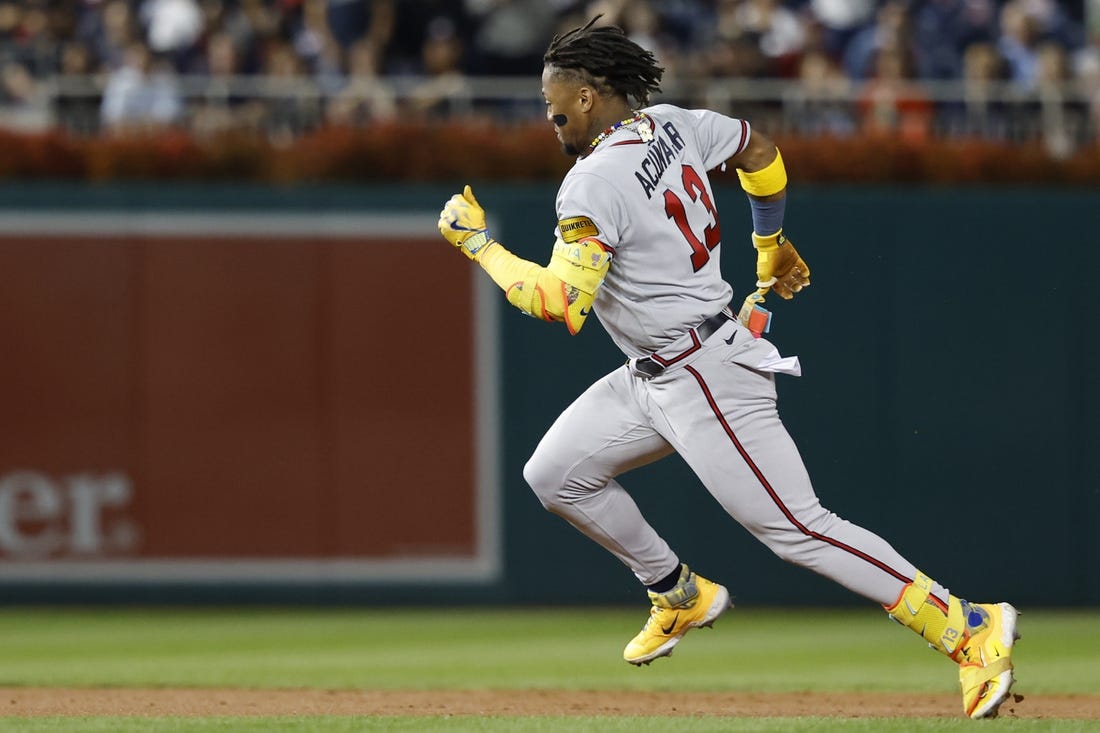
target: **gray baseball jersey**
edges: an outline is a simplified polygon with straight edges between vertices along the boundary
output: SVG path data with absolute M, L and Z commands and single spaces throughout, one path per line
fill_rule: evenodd
M 643 516 L 616 476 L 677 451 L 725 510 L 780 557 L 818 572 L 883 605 L 894 604 L 917 569 L 880 537 L 829 512 L 819 503 L 799 453 L 777 414 L 774 373 L 790 366 L 767 340 L 756 338 L 736 320 L 727 320 L 708 337 L 695 328 L 728 305 L 733 291 L 720 274 L 721 231 L 707 172 L 744 149 L 751 134 L 748 123 L 711 112 L 659 105 L 643 110 L 652 122 L 652 139 L 643 139 L 637 124 L 621 126 L 574 166 L 562 183 L 557 201 L 558 236 L 576 238 L 575 226 L 604 243 L 615 255 L 595 298 L 594 312 L 630 361 L 592 385 L 555 421 L 524 468 L 524 476 L 544 505 L 617 556 L 647 585 L 677 569 L 680 559 Z M 654 356 L 664 368 L 645 375 L 633 368 L 636 359 Z M 936 584 L 932 592 L 946 603 L 948 590 Z
M 751 134 L 748 123 L 706 110 L 687 110 L 670 105 L 659 105 L 642 110 L 652 122 L 654 140 L 646 144 L 639 136 L 637 126 L 623 126 L 600 145 L 597 153 L 578 161 L 564 179 L 556 199 L 559 222 L 587 216 L 598 230 L 597 239 L 614 250 L 613 264 L 597 294 L 593 309 L 616 344 L 631 358 L 658 351 L 690 327 L 719 312 L 731 299 L 733 290 L 722 278 L 719 263 L 721 243 L 720 222 L 706 173 L 743 150 Z

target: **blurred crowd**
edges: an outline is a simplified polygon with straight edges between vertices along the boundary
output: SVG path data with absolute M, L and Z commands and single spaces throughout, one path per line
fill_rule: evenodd
M 259 130 L 277 141 L 326 124 L 361 124 L 406 117 L 452 114 L 478 78 L 521 77 L 533 80 L 541 72 L 541 55 L 553 35 L 603 13 L 602 21 L 620 25 L 666 67 L 666 89 L 676 89 L 678 80 L 777 80 L 788 90 L 774 100 L 785 111 L 785 125 L 804 132 L 862 133 L 875 126 L 919 132 L 934 124 L 966 128 L 981 123 L 980 133 L 1003 134 L 1012 121 L 1003 96 L 975 92 L 964 98 L 942 99 L 927 91 L 943 81 L 974 89 L 1015 89 L 1020 95 L 1067 94 L 1062 108 L 1080 116 L 1079 126 L 1092 129 L 1100 107 L 1100 17 L 1089 18 L 1091 0 L 0 0 L 0 125 L 26 129 L 60 127 L 80 135 L 161 126 L 185 127 L 199 135 L 234 128 Z M 674 101 L 721 107 L 722 99 L 707 98 L 707 92 L 683 92 L 694 97 Z M 528 111 L 540 112 L 537 83 L 530 90 L 535 103 Z M 981 103 L 981 119 L 974 121 L 974 94 Z

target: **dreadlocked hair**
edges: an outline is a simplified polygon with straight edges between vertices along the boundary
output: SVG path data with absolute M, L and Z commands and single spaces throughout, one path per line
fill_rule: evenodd
M 664 68 L 657 65 L 655 55 L 629 39 L 621 28 L 614 26 L 593 27 L 602 15 L 597 15 L 585 25 L 554 37 L 543 57 L 544 65 L 572 71 L 601 89 L 636 100 L 639 106 L 648 105 L 651 93 L 659 91 Z

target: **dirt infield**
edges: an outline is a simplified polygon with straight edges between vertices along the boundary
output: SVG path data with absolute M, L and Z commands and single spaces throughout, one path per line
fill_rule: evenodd
M 884 693 L 690 693 L 535 690 L 502 691 L 369 691 L 298 689 L 258 690 L 244 689 L 0 688 L 0 716 L 144 716 L 387 715 L 618 716 L 634 715 L 767 717 L 814 716 L 855 717 L 960 717 L 961 700 L 955 695 L 904 695 Z M 1001 717 L 1100 720 L 1100 695 L 1035 696 L 1011 700 L 1002 707 Z

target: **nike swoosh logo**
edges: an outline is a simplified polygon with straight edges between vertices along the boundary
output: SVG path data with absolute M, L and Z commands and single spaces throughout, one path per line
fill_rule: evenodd
M 673 620 L 668 627 L 662 627 L 663 633 L 667 635 L 672 633 L 677 623 L 679 614 L 677 613 Z
M 582 317 L 586 317 L 590 312 L 590 308 L 583 308 L 579 310 Z
M 725 343 L 728 345 L 732 345 L 732 344 L 736 337 L 737 333 L 736 330 L 728 339 L 724 339 Z
M 903 598 L 904 602 L 907 608 L 912 615 L 917 616 L 918 610 L 914 608 L 910 603 L 907 598 Z

